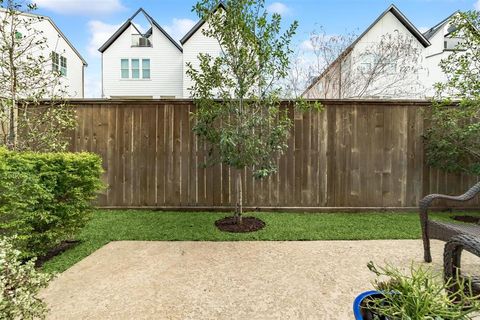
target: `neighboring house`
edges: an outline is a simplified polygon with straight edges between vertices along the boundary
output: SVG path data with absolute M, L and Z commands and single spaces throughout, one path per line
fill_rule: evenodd
M 111 98 L 142 98 L 146 99 L 175 98 L 182 97 L 183 78 L 182 73 L 182 48 L 146 11 L 141 8 L 123 24 L 99 50 L 102 54 L 102 97 Z M 134 20 L 138 15 L 143 15 L 150 25 L 144 34 Z
M 202 20 L 197 23 L 184 37 L 180 42 L 181 46 L 141 7 L 132 17 L 125 22 L 99 50 L 102 54 L 102 97 L 106 98 L 121 99 L 139 98 L 148 99 L 177 98 L 190 98 L 189 89 L 192 85 L 191 79 L 186 75 L 187 63 L 191 63 L 194 67 L 198 67 L 198 53 L 207 53 L 214 56 L 219 54 L 220 47 L 217 41 L 203 35 L 202 30 L 208 27 L 208 23 Z M 150 25 L 146 32 L 142 34 L 140 26 L 134 20 L 140 14 L 144 16 Z M 217 9 L 224 6 L 220 4 Z
M 187 64 L 190 63 L 195 69 L 199 69 L 199 61 L 197 57 L 201 53 L 208 54 L 214 57 L 218 56 L 221 51 L 220 45 L 216 39 L 210 38 L 205 36 L 202 31 L 208 28 L 208 22 L 202 19 L 180 40 L 183 47 L 183 97 L 190 97 L 189 89 L 192 87 L 193 83 L 192 79 L 186 74 L 187 68 Z M 219 3 L 215 10 L 220 8 L 225 9 L 224 3 Z
M 40 18 L 31 25 L 36 30 L 42 32 L 42 36 L 46 38 L 46 52 L 43 52 L 43 56 L 52 56 L 52 63 L 46 67 L 50 69 L 58 71 L 62 74 L 61 85 L 65 86 L 68 97 L 73 98 L 84 98 L 85 69 L 88 64 L 68 39 L 53 21 L 52 19 L 46 16 L 28 13 L 22 13 L 22 16 Z M 0 16 L 4 16 L 4 10 L 0 10 Z
M 396 6 L 392 5 L 384 12 L 331 64 L 316 78 L 312 82 L 302 95 L 306 98 L 376 98 L 399 99 L 419 99 L 433 96 L 434 92 L 433 84 L 444 79 L 439 63 L 459 41 L 449 37 L 450 29 L 448 22 L 451 16 L 440 23 L 425 33 L 421 33 L 405 16 Z

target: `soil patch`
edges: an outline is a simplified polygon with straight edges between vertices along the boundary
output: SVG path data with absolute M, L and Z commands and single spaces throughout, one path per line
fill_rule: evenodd
M 68 240 L 70 241 L 65 241 L 61 243 L 56 247 L 51 250 L 45 255 L 41 257 L 38 258 L 35 262 L 35 267 L 39 268 L 45 263 L 56 256 L 72 248 L 77 245 L 80 241 L 76 240 Z
M 264 228 L 266 224 L 261 220 L 254 217 L 243 217 L 243 221 L 242 224 L 237 224 L 234 217 L 226 217 L 226 218 L 216 221 L 215 224 L 220 231 L 235 233 L 246 233 L 258 231 Z
M 480 217 L 465 215 L 461 216 L 453 216 L 452 219 L 454 220 L 468 223 L 472 223 L 479 224 L 480 220 Z

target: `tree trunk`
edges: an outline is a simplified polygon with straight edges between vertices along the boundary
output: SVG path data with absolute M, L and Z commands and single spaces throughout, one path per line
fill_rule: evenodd
M 242 224 L 243 204 L 243 200 L 242 179 L 242 170 L 238 169 L 235 171 L 237 171 L 235 177 L 236 195 L 236 199 L 235 212 L 234 217 L 237 224 Z

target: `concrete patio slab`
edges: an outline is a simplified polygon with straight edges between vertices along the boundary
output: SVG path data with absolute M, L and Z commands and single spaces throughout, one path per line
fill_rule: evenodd
M 372 275 L 365 266 L 371 259 L 378 264 L 388 263 L 408 268 L 413 261 L 422 263 L 422 243 L 417 240 L 380 241 L 265 242 L 112 242 L 57 277 L 42 294 L 51 309 L 48 319 L 208 319 L 352 319 L 351 305 L 356 295 L 362 291 L 371 289 Z M 433 241 L 433 268 L 439 268 L 442 260 L 443 242 Z M 469 268 L 478 268 L 479 262 L 476 257 L 468 255 L 465 260 Z

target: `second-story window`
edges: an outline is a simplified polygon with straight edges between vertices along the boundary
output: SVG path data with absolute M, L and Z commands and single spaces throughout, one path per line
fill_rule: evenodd
M 142 79 L 151 79 L 150 63 L 150 59 L 143 59 L 135 58 L 133 59 L 121 59 L 121 79 L 135 79 L 133 80 Z
M 150 79 L 150 59 L 142 59 L 142 78 L 145 79 Z
M 140 77 L 140 66 L 139 59 L 133 59 L 131 60 L 132 70 L 132 79 L 139 79 Z
M 54 72 L 59 72 L 62 76 L 66 76 L 67 74 L 67 58 L 55 52 L 52 52 L 52 68 Z
M 127 59 L 121 59 L 121 78 L 124 79 L 129 79 L 129 73 L 130 75 L 129 68 L 129 60 Z

